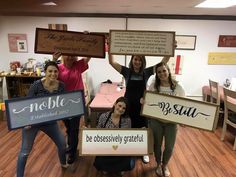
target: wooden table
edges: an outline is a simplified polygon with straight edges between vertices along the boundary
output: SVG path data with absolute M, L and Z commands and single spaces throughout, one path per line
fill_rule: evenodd
M 118 83 L 111 83 L 113 84 L 106 83 L 102 83 L 98 92 L 95 96 L 91 103 L 90 102 L 89 109 L 90 115 L 91 127 L 96 127 L 98 117 L 99 113 L 105 112 L 110 110 L 117 99 L 118 98 L 122 96 L 124 96 L 125 90 L 126 89 L 119 86 L 118 87 Z

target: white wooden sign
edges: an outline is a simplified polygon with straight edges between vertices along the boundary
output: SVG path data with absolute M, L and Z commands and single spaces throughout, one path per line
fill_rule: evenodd
M 205 102 L 190 99 L 181 97 L 167 95 L 154 93 L 155 92 L 146 91 L 144 97 L 144 103 L 141 111 L 141 115 L 156 119 L 161 119 L 165 121 L 168 121 L 182 124 L 197 128 L 208 130 L 213 130 L 213 127 L 215 119 L 217 109 L 217 105 Z
M 81 129 L 81 133 L 80 134 L 81 138 L 80 149 L 80 155 L 89 155 L 116 156 L 120 155 L 124 156 L 133 155 L 143 155 L 154 152 L 153 151 L 152 146 L 152 142 L 147 138 L 152 137 L 148 134 L 151 132 L 147 130 L 149 129 L 105 129 L 88 128 L 84 129 Z
M 130 55 L 137 55 L 158 56 L 174 56 L 175 32 L 163 31 L 149 31 L 121 30 L 110 30 L 110 45 L 109 49 L 111 54 L 116 54 L 121 55 L 125 54 Z

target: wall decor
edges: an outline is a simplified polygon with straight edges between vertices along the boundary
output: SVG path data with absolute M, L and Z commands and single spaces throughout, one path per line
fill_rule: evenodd
M 9 48 L 10 52 L 24 52 L 24 53 L 28 52 L 27 42 L 27 38 L 26 34 L 8 34 L 8 36 Z
M 195 50 L 196 44 L 196 36 L 194 35 L 177 35 L 176 34 L 175 39 L 177 42 L 177 48 L 175 49 L 180 50 Z
M 218 47 L 236 47 L 236 35 L 220 35 L 219 38 L 218 43 Z
M 67 31 L 67 24 L 48 24 L 48 28 L 54 30 L 58 30 Z
M 208 64 L 211 65 L 235 65 L 236 63 L 236 52 L 209 52 L 208 55 Z
M 169 68 L 170 68 L 171 74 L 177 75 L 181 75 L 182 74 L 183 64 L 183 56 L 181 55 L 177 55 L 175 56 L 170 58 L 167 64 L 168 64 Z

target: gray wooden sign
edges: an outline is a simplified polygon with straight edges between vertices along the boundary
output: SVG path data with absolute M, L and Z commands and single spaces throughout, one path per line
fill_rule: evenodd
M 28 98 L 27 97 L 8 100 L 5 100 L 7 117 L 8 127 L 9 130 L 15 129 L 23 127 L 30 125 L 38 124 L 46 122 L 54 121 L 67 118 L 76 117 L 84 114 L 85 110 L 84 105 L 84 100 L 83 91 L 72 91 L 74 92 L 69 92 L 61 94 L 54 94 L 49 96 Z

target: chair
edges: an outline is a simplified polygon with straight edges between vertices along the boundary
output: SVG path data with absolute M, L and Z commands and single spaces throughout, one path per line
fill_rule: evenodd
M 234 128 L 236 128 L 236 92 L 228 89 L 224 88 L 224 120 L 223 128 L 221 138 L 222 142 L 224 139 L 227 127 L 228 124 Z M 236 135 L 235 137 L 233 149 L 234 150 L 236 150 Z
M 224 110 L 222 109 L 221 109 L 220 105 L 221 101 L 220 96 L 220 90 L 218 82 L 213 81 L 209 79 L 210 93 L 210 101 L 211 103 L 215 103 L 218 107 L 217 109 L 216 118 L 214 124 L 213 130 L 215 130 L 217 127 L 219 119 L 220 116 L 224 114 Z

